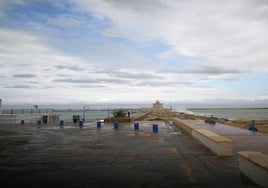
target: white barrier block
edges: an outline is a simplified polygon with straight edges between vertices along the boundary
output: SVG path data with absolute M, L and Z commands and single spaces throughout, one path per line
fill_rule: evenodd
M 212 132 L 201 128 L 199 126 L 191 124 L 191 123 L 183 121 L 178 118 L 173 118 L 173 122 L 187 132 L 196 138 L 215 153 L 220 156 L 232 156 L 233 154 L 233 141 L 229 139 Z
M 264 187 L 268 187 L 268 155 L 266 155 L 260 152 L 250 151 L 240 151 L 239 153 L 238 151 L 239 157 L 239 168 L 242 173 L 250 179 L 260 186 Z

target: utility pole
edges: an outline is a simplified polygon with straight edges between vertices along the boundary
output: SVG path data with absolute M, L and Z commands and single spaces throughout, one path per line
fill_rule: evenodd
M 83 106 L 83 122 L 85 122 L 85 110 L 87 107 L 88 106 Z

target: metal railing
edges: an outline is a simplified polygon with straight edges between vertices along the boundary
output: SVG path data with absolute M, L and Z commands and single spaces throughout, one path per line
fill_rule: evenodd
M 25 115 L 36 114 L 49 113 L 53 113 L 54 111 L 53 109 L 49 108 L 41 108 L 39 109 L 2 109 L 2 114 L 17 115 Z

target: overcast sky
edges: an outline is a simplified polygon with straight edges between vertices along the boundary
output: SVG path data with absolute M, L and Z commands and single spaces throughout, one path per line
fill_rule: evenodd
M 268 0 L 134 0 L 0 0 L 0 96 L 5 104 L 27 103 L 31 104 L 104 103 L 141 103 L 146 102 L 150 103 L 158 100 L 162 102 L 203 103 L 209 101 L 225 103 L 249 103 L 268 104 Z

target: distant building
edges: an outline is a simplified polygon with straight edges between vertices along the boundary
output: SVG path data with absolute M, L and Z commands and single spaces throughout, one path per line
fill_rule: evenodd
M 59 122 L 59 118 L 61 114 L 59 113 L 47 113 L 45 114 L 41 114 L 42 122 L 45 124 L 58 124 Z
M 155 101 L 157 102 L 153 103 L 153 110 L 155 111 L 159 111 L 164 110 L 163 103 L 158 102 L 160 101 Z

